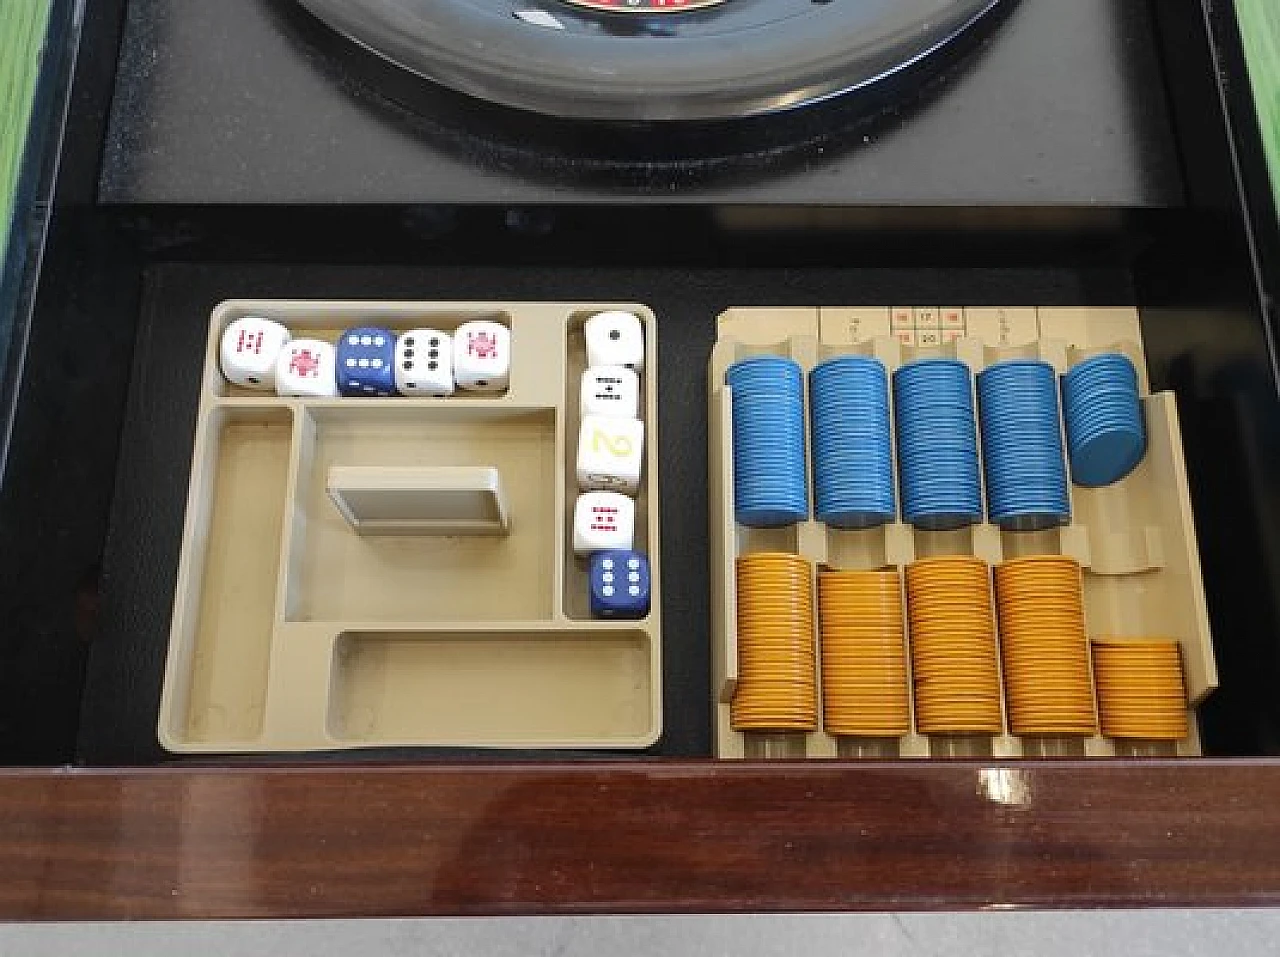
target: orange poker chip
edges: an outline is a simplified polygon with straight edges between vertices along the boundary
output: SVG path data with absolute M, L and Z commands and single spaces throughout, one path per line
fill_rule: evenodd
M 730 723 L 735 730 L 746 732 L 808 732 L 818 730 L 818 707 L 816 629 L 813 565 L 802 557 L 784 553 L 758 553 L 738 557 L 736 564 L 738 679 L 735 695 L 730 705 Z
M 1002 666 L 1011 733 L 1019 735 L 1069 734 L 1082 736 L 1096 734 L 1098 722 L 1085 622 L 1081 571 L 1075 560 L 1061 556 L 1031 556 L 1007 561 L 996 568 L 993 575 L 1000 634 Z
M 818 596 L 821 643 L 823 724 L 829 733 L 841 736 L 900 736 L 910 731 L 910 695 L 907 676 L 905 632 L 900 578 L 897 572 L 882 570 L 871 572 L 824 572 L 818 576 Z
M 1164 639 L 1119 639 L 1101 638 L 1092 642 L 1093 660 L 1101 727 L 1105 736 L 1121 739 L 1175 741 L 1184 739 L 1189 734 L 1188 707 L 1179 644 L 1175 641 Z

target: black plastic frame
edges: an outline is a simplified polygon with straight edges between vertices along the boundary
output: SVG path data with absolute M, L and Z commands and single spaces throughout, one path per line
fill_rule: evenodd
M 82 0 L 51 0 L 43 53 L 39 68 L 13 208 L 14 213 L 5 248 L 0 249 L 0 477 L 4 475 L 8 437 L 16 408 L 16 385 L 19 378 L 48 229 L 81 22 Z
M 1205 0 L 1206 19 L 1214 49 L 1221 100 L 1232 142 L 1231 154 L 1253 254 L 1260 302 L 1272 333 L 1273 362 L 1280 372 L 1276 334 L 1280 327 L 1280 306 L 1277 302 L 1277 291 L 1280 287 L 1280 210 L 1277 205 L 1271 177 L 1280 177 L 1280 170 L 1270 170 L 1264 148 L 1260 113 L 1245 57 L 1239 17 L 1233 0 Z

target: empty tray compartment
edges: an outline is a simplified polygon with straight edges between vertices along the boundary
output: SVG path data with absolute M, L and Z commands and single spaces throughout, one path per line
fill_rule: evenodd
M 190 491 L 186 540 L 204 543 L 202 548 L 185 550 L 175 602 L 175 619 L 183 629 L 173 640 L 161 710 L 160 739 L 167 748 L 177 749 L 207 741 L 252 742 L 262 733 L 275 614 L 281 538 L 285 514 L 293 416 L 287 407 L 214 409 L 199 429 L 196 476 Z
M 293 621 L 335 621 L 546 620 L 554 614 L 557 503 L 556 410 L 497 407 L 430 407 L 358 402 L 310 408 L 306 415 L 290 564 L 286 617 Z M 488 467 L 497 469 L 508 495 L 510 527 L 507 535 L 454 537 L 433 534 L 386 536 L 356 535 L 327 492 L 329 470 L 336 467 Z
M 642 747 L 652 743 L 660 726 L 652 638 L 641 629 L 602 627 L 572 631 L 515 627 L 500 631 L 349 631 L 340 635 L 335 644 L 328 724 L 329 734 L 339 744 L 422 744 L 482 747 L 615 747 Z

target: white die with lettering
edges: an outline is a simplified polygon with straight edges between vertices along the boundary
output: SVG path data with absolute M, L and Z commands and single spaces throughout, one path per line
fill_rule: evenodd
M 639 490 L 643 459 L 644 437 L 644 424 L 637 419 L 590 415 L 583 419 L 580 429 L 576 468 L 579 487 L 582 491 L 608 490 L 635 496 Z
M 635 418 L 639 417 L 639 375 L 625 366 L 598 366 L 586 369 L 581 377 L 580 402 L 580 414 L 584 416 L 595 415 Z

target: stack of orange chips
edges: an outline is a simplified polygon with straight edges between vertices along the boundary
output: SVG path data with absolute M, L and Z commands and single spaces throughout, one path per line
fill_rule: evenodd
M 1089 645 L 1085 627 L 1081 571 L 1078 563 L 1065 556 L 1034 556 L 1008 561 L 996 568 L 995 577 L 1007 706 L 1011 733 L 1016 735 L 1054 737 L 1083 737 L 1097 734 L 1097 719 L 1089 659 Z
M 1094 672 L 1103 734 L 1110 738 L 1173 742 L 1186 738 L 1189 732 L 1187 714 L 1188 703 L 1178 641 L 1171 640 L 1106 638 L 1093 641 Z
M 737 558 L 737 634 L 739 679 L 731 707 L 731 726 L 739 732 L 816 732 L 818 720 L 813 569 L 811 562 L 797 555 L 782 553 L 758 553 Z
M 908 566 L 906 575 L 917 727 L 922 734 L 999 734 L 1002 730 L 1001 691 L 989 567 L 983 560 L 965 556 L 924 559 Z
M 830 571 L 819 575 L 818 590 L 821 636 L 822 686 L 824 729 L 835 736 L 887 738 L 902 736 L 910 731 L 910 710 L 900 573 L 895 569 L 882 571 Z

